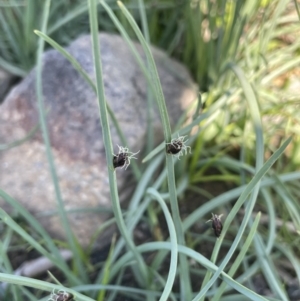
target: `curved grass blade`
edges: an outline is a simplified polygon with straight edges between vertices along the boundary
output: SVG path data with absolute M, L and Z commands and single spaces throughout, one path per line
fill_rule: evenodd
M 43 281 L 26 277 L 14 275 L 4 274 L 6 273 L 0 273 L 0 281 L 14 284 L 24 286 L 26 286 L 42 290 L 51 292 L 55 289 L 56 291 L 61 290 L 63 290 L 70 293 L 74 295 L 75 299 L 75 300 L 82 301 L 96 301 L 74 290 L 57 285 L 53 284 Z
M 102 75 L 102 66 L 100 56 L 100 47 L 98 35 L 97 5 L 95 0 L 89 0 L 89 7 L 90 25 L 92 38 L 93 54 L 96 76 L 96 84 L 99 108 L 99 111 L 101 122 L 107 163 L 109 180 L 110 192 L 112 205 L 117 224 L 120 231 L 127 244 L 128 247 L 134 255 L 138 263 L 138 268 L 141 274 L 137 280 L 141 282 L 141 285 L 147 286 L 147 272 L 146 265 L 142 257 L 136 250 L 136 248 L 129 234 L 123 218 L 119 200 L 116 175 L 113 165 L 113 151 L 109 125 L 107 112 L 107 108 L 104 93 L 104 89 Z
M 167 301 L 170 294 L 171 293 L 175 278 L 176 274 L 177 266 L 178 251 L 177 238 L 175 229 L 173 221 L 168 208 L 164 201 L 156 190 L 152 188 L 150 188 L 146 191 L 151 195 L 157 200 L 163 211 L 168 226 L 170 237 L 171 251 L 170 270 L 169 268 L 168 278 L 165 287 L 161 296 L 159 300 L 162 301 Z
M 251 244 L 257 229 L 260 219 L 261 215 L 260 211 L 256 217 L 253 224 L 249 234 L 248 235 L 244 244 L 243 245 L 239 254 L 232 265 L 228 273 L 229 277 L 233 277 L 241 263 L 245 256 Z M 216 301 L 220 300 L 221 297 L 224 292 L 226 287 L 226 283 L 222 283 L 219 287 L 217 291 L 214 295 L 211 301 Z
M 232 279 L 229 275 L 222 271 L 219 276 L 225 282 L 230 286 L 242 294 L 246 296 L 252 300 L 259 301 L 268 301 L 265 297 L 261 296 L 242 285 L 236 281 Z M 216 273 L 218 270 L 218 266 L 217 266 L 205 257 L 199 253 L 187 247 L 178 244 L 178 251 L 183 254 L 193 259 L 203 266 L 211 271 Z M 138 251 L 142 253 L 143 252 L 152 252 L 158 250 L 171 250 L 171 244 L 168 242 L 153 242 L 151 243 L 146 243 L 137 247 Z M 122 256 L 116 263 L 112 269 L 112 274 L 114 274 L 115 270 L 119 270 L 119 267 L 124 265 L 132 260 L 132 253 L 128 252 Z
M 74 274 L 70 272 L 69 268 L 66 268 L 66 264 L 61 258 L 61 256 L 57 256 L 57 252 L 56 250 L 55 252 L 53 248 L 50 249 L 54 251 L 53 253 L 48 252 L 43 246 L 42 246 L 30 235 L 11 218 L 4 210 L 0 208 L 0 217 L 6 225 L 16 232 L 34 248 L 41 254 L 48 258 L 51 261 L 60 269 L 61 269 L 63 273 L 65 273 L 74 284 L 78 284 L 80 281 L 76 278 Z
M 164 97 L 154 59 L 151 52 L 150 48 L 135 21 L 123 4 L 119 0 L 118 5 L 133 29 L 144 49 L 148 64 L 150 75 L 153 82 L 155 96 L 159 110 L 163 127 L 165 143 L 171 142 L 171 131 L 169 119 Z M 181 220 L 178 205 L 175 180 L 173 157 L 166 154 L 167 174 L 171 208 L 173 218 L 179 243 L 185 245 L 185 240 Z M 181 255 L 179 259 L 181 277 L 180 278 L 181 300 L 191 300 L 192 294 L 190 276 L 187 269 L 188 263 L 185 256 Z
M 222 233 L 219 240 L 217 242 L 215 248 L 220 248 L 222 242 L 231 222 L 232 222 L 241 206 L 245 203 L 249 195 L 262 178 L 282 154 L 292 139 L 292 136 L 285 141 L 282 145 L 266 162 L 249 183 L 236 202 L 230 213 L 226 219 L 224 225 Z M 219 276 L 227 264 L 234 252 L 237 247 L 246 226 L 247 220 L 248 219 L 244 218 L 234 241 L 231 247 L 218 269 L 210 280 L 203 288 L 196 297 L 198 299 L 203 297 L 211 286 Z M 249 202 L 245 212 L 251 203 L 252 202 Z

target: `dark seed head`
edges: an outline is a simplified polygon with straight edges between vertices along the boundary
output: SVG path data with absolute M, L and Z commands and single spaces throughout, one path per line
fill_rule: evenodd
M 114 168 L 121 167 L 123 167 L 126 163 L 128 159 L 128 154 L 126 153 L 121 153 L 117 155 L 114 155 L 113 158 L 113 164 Z
M 167 144 L 166 146 L 166 150 L 168 154 L 176 154 L 180 152 L 182 148 L 183 144 L 182 141 L 177 139 L 178 140 L 176 140 L 172 142 Z
M 130 160 L 133 159 L 137 159 L 137 158 L 133 156 L 140 152 L 139 151 L 135 153 L 130 152 L 128 148 L 127 147 L 123 147 L 118 145 L 119 150 L 118 154 L 113 154 L 113 166 L 114 168 L 121 167 L 121 168 L 125 167 L 125 171 L 130 164 Z
M 212 213 L 212 218 L 208 221 L 212 221 L 212 227 L 214 230 L 215 235 L 216 237 L 220 237 L 223 227 L 221 222 L 221 218 L 223 214 L 219 215 L 219 216 Z
M 58 301 L 72 301 L 74 297 L 71 293 L 65 292 L 59 292 L 57 295 L 55 300 Z
M 212 229 L 213 227 L 214 231 L 216 237 L 220 237 L 221 233 L 223 227 L 221 221 L 217 219 L 215 219 L 212 224 Z

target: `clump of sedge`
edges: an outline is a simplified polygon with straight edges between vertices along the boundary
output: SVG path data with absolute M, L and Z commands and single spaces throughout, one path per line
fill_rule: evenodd
M 62 290 L 60 290 L 57 292 L 56 293 L 54 289 L 49 299 L 47 300 L 50 301 L 72 301 L 74 297 L 72 294 Z
M 219 238 L 221 234 L 223 227 L 223 226 L 221 222 L 221 218 L 223 215 L 224 214 L 219 215 L 219 216 L 212 213 L 212 217 L 211 219 L 206 222 L 208 222 L 212 221 L 212 227 L 214 230 L 215 236 Z
M 179 157 L 183 155 L 183 153 L 184 151 L 186 155 L 189 150 L 189 153 L 191 153 L 191 147 L 186 145 L 186 142 L 189 140 L 184 140 L 186 136 L 178 136 L 178 138 L 175 138 L 171 140 L 171 142 L 166 144 L 166 152 L 169 154 L 173 155 L 177 155 L 178 160 L 179 158 Z
M 133 156 L 140 152 L 139 151 L 135 153 L 130 152 L 128 148 L 117 145 L 119 149 L 119 150 L 118 154 L 113 154 L 113 164 L 114 168 L 120 167 L 122 168 L 124 167 L 126 171 L 127 168 L 130 164 L 130 160 L 133 159 L 137 159 L 137 158 Z

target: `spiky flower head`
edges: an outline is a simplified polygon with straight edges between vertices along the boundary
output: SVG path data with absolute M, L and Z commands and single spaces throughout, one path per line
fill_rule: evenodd
M 175 138 L 171 140 L 171 142 L 166 144 L 166 149 L 167 153 L 172 155 L 176 155 L 178 159 L 185 153 L 185 156 L 188 152 L 191 153 L 191 147 L 186 145 L 186 144 L 188 140 L 184 140 L 186 136 L 179 136 L 178 134 L 178 138 Z
M 126 147 L 124 147 L 117 145 L 119 149 L 118 154 L 113 154 L 113 164 L 114 168 L 120 167 L 122 168 L 124 167 L 126 171 L 127 168 L 130 164 L 130 160 L 132 159 L 136 159 L 138 158 L 134 157 L 139 151 L 135 153 L 128 151 L 130 150 Z

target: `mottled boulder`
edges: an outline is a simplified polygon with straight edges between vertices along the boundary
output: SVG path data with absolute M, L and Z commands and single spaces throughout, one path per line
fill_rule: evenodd
M 0 104 L 2 103 L 9 89 L 13 84 L 17 82 L 18 78 L 19 77 L 15 76 L 4 70 L 0 67 Z
M 46 51 L 43 57 L 43 95 L 45 104 L 48 111 L 47 115 L 48 127 L 61 190 L 66 209 L 71 211 L 68 215 L 73 230 L 82 245 L 87 245 L 95 231 L 107 217 L 107 213 L 100 212 L 102 207 L 110 207 L 110 202 L 106 163 L 96 95 L 91 88 L 67 60 L 55 50 Z M 120 36 L 101 33 L 99 36 L 100 40 L 105 92 L 106 97 L 127 139 L 130 150 L 134 152 L 143 148 L 147 129 L 147 88 L 145 79 L 126 43 Z M 63 239 L 64 235 L 59 218 L 55 212 L 57 205 L 42 137 L 40 133 L 36 133 L 31 139 L 19 146 L 0 152 L 0 188 L 15 198 L 25 207 L 32 212 L 53 236 Z M 24 137 L 38 122 L 38 113 L 35 88 L 36 72 L 34 68 L 23 81 L 12 90 L 0 107 L 0 145 L 7 144 Z M 195 99 L 196 93 L 189 75 L 183 66 L 168 58 L 161 51 L 152 48 L 157 65 L 171 121 L 174 125 L 186 106 Z M 78 38 L 67 49 L 70 54 L 74 56 L 89 75 L 95 81 L 92 53 L 91 37 L 87 35 Z M 124 184 L 128 179 L 130 167 L 126 172 L 118 169 L 118 182 L 122 199 Z M 153 124 L 158 137 L 161 137 L 161 126 L 157 111 L 153 119 Z M 112 125 L 111 129 L 114 145 L 121 144 L 115 129 Z M 7 208 L 5 202 L 0 199 L 0 206 Z M 141 45 L 135 44 L 138 51 L 142 53 Z

